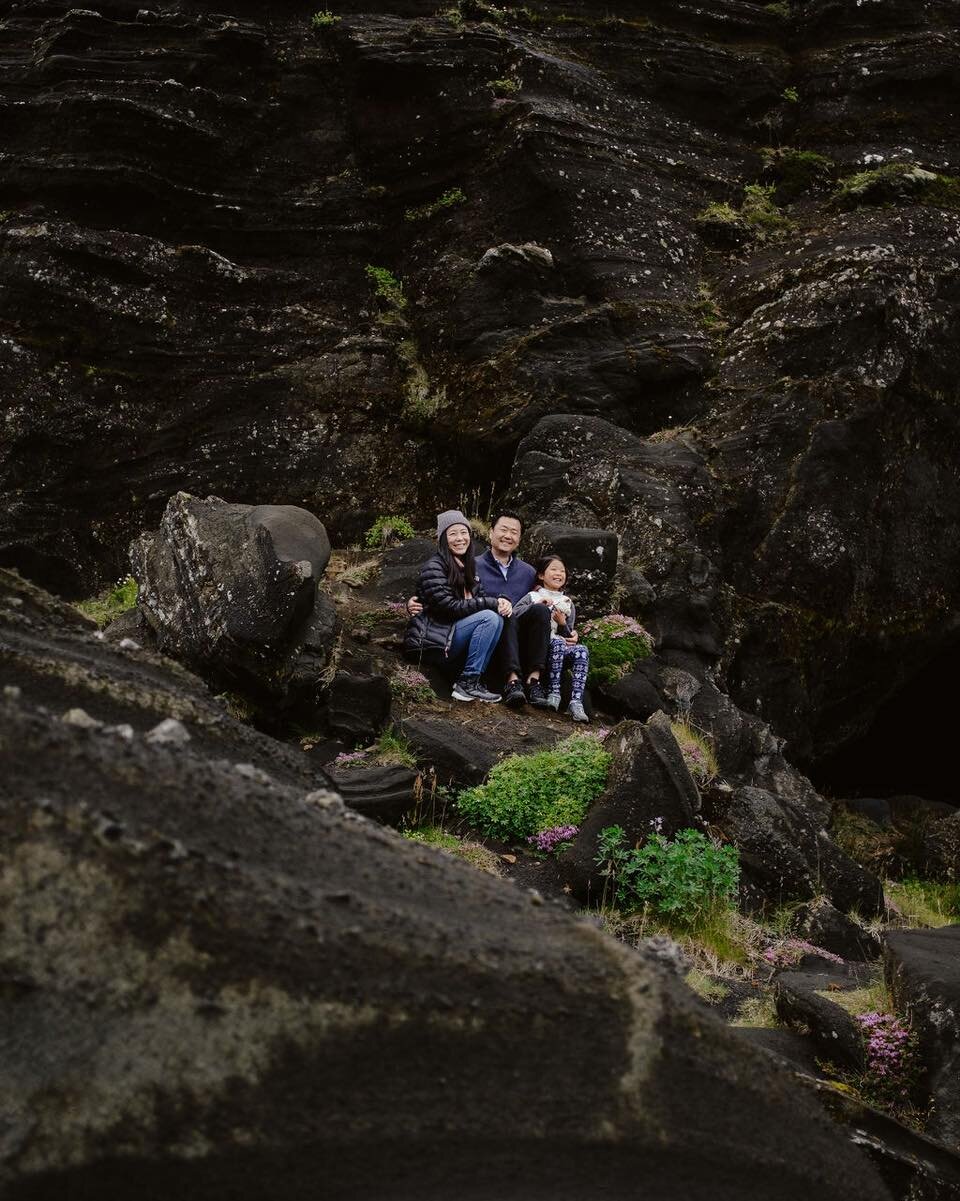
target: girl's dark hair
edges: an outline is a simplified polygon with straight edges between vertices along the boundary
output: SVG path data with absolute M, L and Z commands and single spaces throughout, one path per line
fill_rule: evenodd
M 458 564 L 448 544 L 445 531 L 439 545 L 439 553 L 446 566 L 448 583 L 459 596 L 467 591 L 474 592 L 476 583 L 476 563 L 473 536 L 471 531 L 469 546 L 462 556 L 463 568 Z
M 542 556 L 536 561 L 535 566 L 536 577 L 538 580 L 542 579 L 543 574 L 552 562 L 559 562 L 564 568 L 565 578 L 569 575 L 565 564 L 560 556 L 556 554 L 548 554 Z

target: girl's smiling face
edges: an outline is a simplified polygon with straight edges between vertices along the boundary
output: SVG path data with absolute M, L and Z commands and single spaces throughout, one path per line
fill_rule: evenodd
M 446 532 L 447 545 L 452 553 L 459 557 L 466 553 L 470 544 L 470 531 L 464 524 L 458 523 L 449 527 Z
M 566 571 L 564 565 L 560 559 L 553 559 L 544 570 L 541 577 L 544 586 L 548 589 L 554 591 L 561 591 L 565 585 L 566 579 Z

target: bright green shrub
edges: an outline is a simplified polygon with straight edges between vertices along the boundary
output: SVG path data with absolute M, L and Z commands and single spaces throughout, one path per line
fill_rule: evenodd
M 405 309 L 408 303 L 403 291 L 402 284 L 388 269 L 368 264 L 365 268 L 365 272 L 373 284 L 375 295 L 386 303 L 392 308 L 399 311 Z
M 653 641 L 648 632 L 632 618 L 622 614 L 610 614 L 584 623 L 580 628 L 581 640 L 590 650 L 589 684 L 616 682 L 637 661 L 647 657 L 652 653 Z
M 314 29 L 318 30 L 330 27 L 340 22 L 341 17 L 333 13 L 329 10 L 321 10 L 314 13 L 311 19 L 311 24 Z
M 415 532 L 410 522 L 404 517 L 396 515 L 385 515 L 378 517 L 374 523 L 367 531 L 365 535 L 365 546 L 369 548 L 380 548 L 398 542 L 413 538 Z
M 508 839 L 523 839 L 542 830 L 565 825 L 578 826 L 592 801 L 598 797 L 605 786 L 611 757 L 596 737 L 589 735 L 573 735 L 550 749 L 530 755 L 512 755 L 496 765 L 483 785 L 461 792 L 458 801 L 460 813 L 486 836 Z
M 680 830 L 672 841 L 653 833 L 641 847 L 627 847 L 623 828 L 611 825 L 600 833 L 596 864 L 605 869 L 613 884 L 616 902 L 621 909 L 633 910 L 648 906 L 676 926 L 691 928 L 709 920 L 716 911 L 729 905 L 735 895 L 739 879 L 739 853 L 731 846 L 718 846 L 698 830 L 690 829 Z

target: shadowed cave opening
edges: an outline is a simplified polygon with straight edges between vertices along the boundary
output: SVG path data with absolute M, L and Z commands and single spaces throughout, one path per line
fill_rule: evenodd
M 960 803 L 960 779 L 953 753 L 959 742 L 956 721 L 956 681 L 960 667 L 960 644 L 942 652 L 882 704 L 868 730 L 810 768 L 809 774 L 817 788 L 834 797 L 883 797 L 908 794 L 955 804 Z

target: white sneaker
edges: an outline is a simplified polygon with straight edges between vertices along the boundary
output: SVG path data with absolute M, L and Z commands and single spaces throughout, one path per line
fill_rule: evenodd
M 559 710 L 559 708 L 561 701 L 561 695 L 557 692 L 550 692 L 547 697 L 546 702 L 547 706 L 555 711 Z
M 568 712 L 574 722 L 588 723 L 590 719 L 585 710 L 581 701 L 577 700 L 571 700 L 568 708 Z

